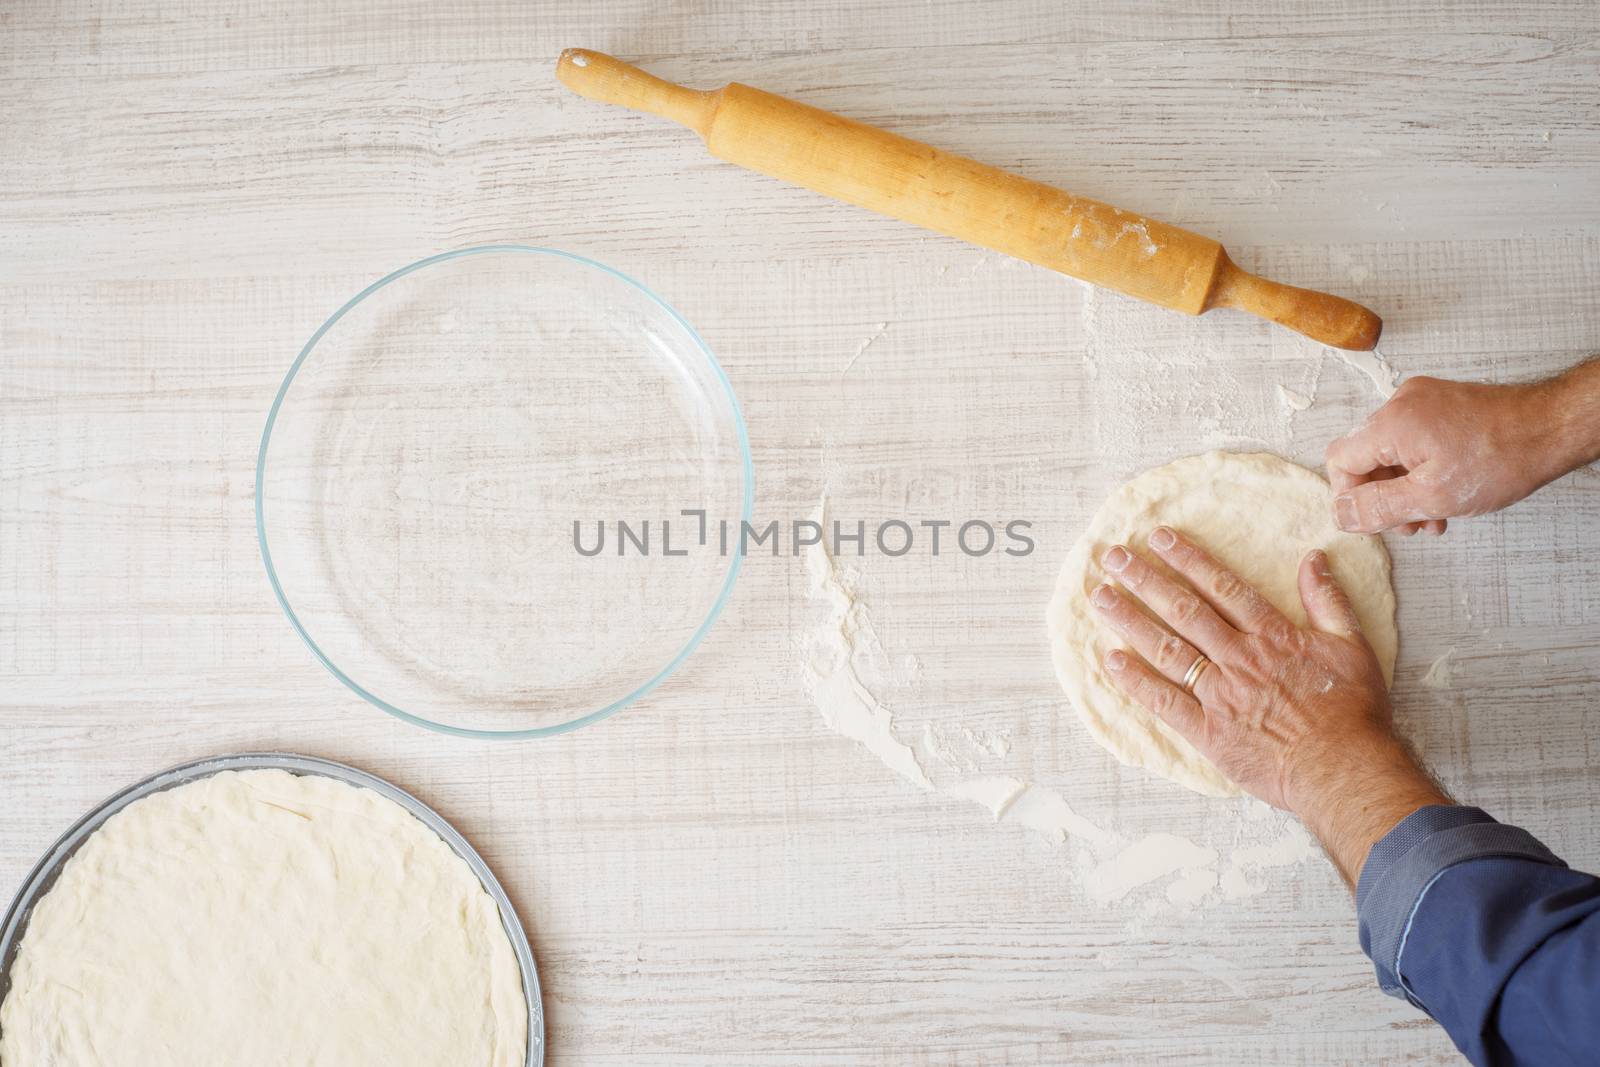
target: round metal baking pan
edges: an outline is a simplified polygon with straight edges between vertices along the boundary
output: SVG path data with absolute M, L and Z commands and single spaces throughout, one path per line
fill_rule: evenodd
M 352 767 L 329 760 L 286 753 L 248 753 L 203 759 L 167 769 L 117 792 L 90 810 L 58 839 L 31 870 L 11 904 L 0 927 L 0 1002 L 10 993 L 10 971 L 34 905 L 49 892 L 67 861 L 110 817 L 140 798 L 224 771 L 279 769 L 298 775 L 321 775 L 371 790 L 400 805 L 440 837 L 472 869 L 495 904 L 519 965 L 528 1013 L 528 1044 L 525 1067 L 543 1067 L 545 1046 L 542 1002 L 534 960 L 522 924 L 498 880 L 472 846 L 442 817 L 417 798 L 382 779 Z

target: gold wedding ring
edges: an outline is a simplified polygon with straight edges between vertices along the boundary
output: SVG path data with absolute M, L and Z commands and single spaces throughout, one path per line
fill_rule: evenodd
M 1191 695 L 1194 695 L 1194 688 L 1200 676 L 1212 662 L 1203 655 L 1199 655 L 1186 673 L 1180 686 Z

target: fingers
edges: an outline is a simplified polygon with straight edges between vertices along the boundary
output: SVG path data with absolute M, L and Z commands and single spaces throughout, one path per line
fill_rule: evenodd
M 1343 494 L 1358 485 L 1377 480 L 1399 477 L 1406 473 L 1403 468 L 1383 466 L 1362 474 L 1352 474 L 1329 465 L 1328 472 L 1330 484 L 1336 495 Z M 1394 532 L 1407 537 L 1411 536 L 1422 527 L 1422 523 L 1412 522 L 1395 527 Z
M 1409 537 L 1422 527 L 1420 523 L 1389 521 L 1371 530 L 1361 529 L 1362 518 L 1354 511 L 1355 489 L 1361 485 L 1404 477 L 1406 470 L 1399 465 L 1398 448 L 1380 423 L 1381 409 L 1359 428 L 1329 444 L 1324 455 L 1330 483 L 1336 495 L 1335 518 L 1340 528 L 1349 531 L 1372 532 L 1392 528 L 1399 534 Z
M 1123 692 L 1172 728 L 1192 744 L 1200 747 L 1204 732 L 1205 717 L 1200 703 L 1177 686 L 1160 677 L 1151 667 L 1126 652 L 1114 650 L 1106 655 L 1104 664 L 1112 679 Z
M 1253 588 L 1199 546 L 1167 526 L 1155 528 L 1149 536 L 1149 543 L 1159 556 L 1206 598 L 1229 623 L 1243 632 L 1256 632 L 1281 617 L 1280 613 Z
M 1415 482 L 1406 483 L 1419 461 L 1415 442 L 1404 448 L 1399 435 L 1410 435 L 1406 427 L 1415 422 L 1415 405 L 1407 406 L 1419 390 L 1436 383 L 1430 378 L 1409 379 L 1389 402 L 1372 415 L 1362 426 L 1329 444 L 1325 456 L 1328 474 L 1335 496 L 1335 519 L 1340 528 L 1349 532 L 1375 533 L 1391 529 L 1408 538 L 1421 530 L 1437 537 L 1448 527 L 1437 506 L 1430 508 Z
M 1302 559 L 1298 574 L 1298 588 L 1310 624 L 1316 629 L 1350 638 L 1360 633 L 1359 620 L 1347 596 L 1332 573 L 1328 558 L 1322 550 L 1313 550 Z
M 1331 442 L 1325 452 L 1325 463 L 1337 491 L 1349 487 L 1339 485 L 1340 479 L 1370 474 L 1379 468 L 1396 466 L 1399 462 L 1397 446 L 1378 421 L 1381 410 L 1360 427 L 1348 434 Z
M 1180 683 L 1201 654 L 1190 644 L 1154 622 L 1130 600 L 1116 591 L 1110 584 L 1098 586 L 1091 596 L 1091 601 L 1099 612 L 1133 647 L 1141 656 L 1169 681 Z
M 1410 475 L 1366 482 L 1339 494 L 1334 500 L 1334 512 L 1337 525 L 1346 532 L 1377 533 L 1403 524 L 1436 518 L 1423 503 L 1416 484 Z
M 1340 494 L 1368 479 L 1368 476 L 1350 474 L 1335 467 L 1329 462 L 1327 466 L 1327 473 L 1330 486 L 1335 494 Z
M 1217 660 L 1238 633 L 1201 598 L 1175 581 L 1160 573 L 1148 563 L 1121 545 L 1111 547 L 1102 557 L 1102 565 L 1118 583 L 1132 592 L 1164 622 L 1211 659 Z

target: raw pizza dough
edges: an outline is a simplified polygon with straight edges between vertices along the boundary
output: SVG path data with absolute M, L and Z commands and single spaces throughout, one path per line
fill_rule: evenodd
M 1331 489 L 1320 476 L 1274 455 L 1214 452 L 1177 461 L 1141 474 L 1109 496 L 1065 561 L 1047 615 L 1056 675 L 1091 735 L 1123 763 L 1144 768 L 1205 795 L 1238 796 L 1240 789 L 1179 735 L 1119 691 L 1101 666 L 1105 652 L 1125 644 L 1099 617 L 1087 597 L 1107 577 L 1098 559 L 1112 544 L 1121 544 L 1166 570 L 1149 549 L 1145 538 L 1158 525 L 1169 525 L 1196 540 L 1298 624 L 1306 622 L 1296 583 L 1300 559 L 1313 547 L 1326 551 L 1334 574 L 1350 598 L 1389 682 L 1397 651 L 1394 595 L 1387 552 L 1379 538 L 1342 533 L 1331 521 Z
M 527 1057 L 527 1011 L 518 965 L 495 904 L 467 864 L 411 813 L 373 791 L 324 777 L 254 770 L 219 774 L 142 798 L 107 820 L 68 861 L 54 887 L 36 904 L 11 971 L 12 989 L 0 1005 L 0 1063 L 7 1067 L 148 1067 L 159 1064 L 361 1067 L 518 1067 Z

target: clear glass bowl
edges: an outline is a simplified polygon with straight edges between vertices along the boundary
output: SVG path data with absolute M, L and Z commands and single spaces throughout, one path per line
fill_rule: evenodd
M 706 633 L 728 598 L 739 570 L 739 554 L 720 550 L 722 522 L 736 535 L 753 508 L 748 436 L 731 384 L 704 342 L 678 313 L 644 286 L 599 263 L 554 249 L 487 245 L 435 256 L 398 270 L 357 294 L 317 330 L 290 368 L 267 416 L 256 471 L 256 524 L 269 583 L 292 624 L 327 670 L 365 700 L 412 723 L 468 736 L 527 737 L 563 732 L 605 717 L 643 696 L 678 667 Z

